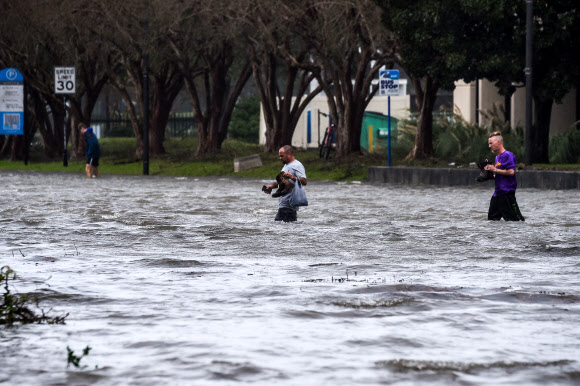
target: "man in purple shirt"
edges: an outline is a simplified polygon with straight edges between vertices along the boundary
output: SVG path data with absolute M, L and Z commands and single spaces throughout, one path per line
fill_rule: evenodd
M 503 139 L 500 132 L 495 132 L 489 135 L 488 145 L 492 152 L 496 154 L 494 165 L 487 165 L 484 170 L 489 170 L 494 173 L 495 183 L 495 190 L 491 200 L 488 215 L 488 220 L 494 220 L 499 221 L 502 217 L 506 221 L 525 221 L 525 220 L 519 209 L 515 195 L 517 184 L 515 173 L 516 163 L 516 158 L 513 153 L 506 150 L 503 145 Z

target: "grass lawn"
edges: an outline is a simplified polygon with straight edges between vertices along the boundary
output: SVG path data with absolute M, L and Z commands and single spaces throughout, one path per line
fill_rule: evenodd
M 197 146 L 197 139 L 182 139 L 168 138 L 164 144 L 166 155 L 150 159 L 149 168 L 149 175 L 184 176 L 229 176 L 267 178 L 274 178 L 282 166 L 276 153 L 264 153 L 261 145 L 229 140 L 224 141 L 221 154 L 205 158 L 194 159 L 193 155 Z M 304 164 L 309 179 L 320 180 L 363 181 L 368 179 L 368 166 L 387 166 L 387 154 L 355 155 L 337 159 L 332 152 L 329 161 L 320 158 L 317 150 L 302 150 L 295 152 L 295 157 Z M 121 174 L 138 175 L 143 173 L 143 162 L 135 160 L 136 143 L 134 138 L 104 138 L 100 140 L 102 152 L 99 170 L 102 174 Z M 30 160 L 27 166 L 23 161 L 0 161 L 0 170 L 23 170 L 68 172 L 84 174 L 85 160 L 69 160 L 68 167 L 64 167 L 62 159 L 57 161 L 44 159 L 41 150 L 31 151 Z M 447 161 L 437 160 L 417 161 L 410 163 L 401 161 L 403 154 L 394 152 L 392 156 L 394 166 L 435 167 L 474 167 L 467 164 L 463 165 L 457 164 L 450 166 Z M 234 173 L 233 168 L 233 158 L 246 156 L 259 153 L 264 166 Z M 580 163 L 570 165 L 533 165 L 532 169 L 563 170 L 580 171 Z

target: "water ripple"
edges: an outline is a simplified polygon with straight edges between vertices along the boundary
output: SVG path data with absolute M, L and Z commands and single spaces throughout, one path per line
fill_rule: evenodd
M 278 203 L 260 191 L 263 179 L 176 178 L 133 176 L 108 176 L 93 180 L 82 179 L 83 174 L 0 172 L 0 190 L 8 199 L 0 200 L 0 266 L 9 265 L 19 274 L 12 291 L 38 300 L 38 310 L 69 314 L 65 326 L 32 325 L 0 329 L 0 381 L 12 384 L 98 384 L 140 385 L 183 384 L 220 385 L 237 383 L 342 385 L 425 384 L 578 384 L 580 340 L 575 328 L 580 312 L 580 233 L 580 198 L 576 191 L 518 190 L 518 201 L 526 219 L 526 223 L 487 222 L 490 187 L 447 188 L 313 181 L 307 185 L 310 205 L 300 210 L 295 224 L 273 222 Z M 93 348 L 80 369 L 66 368 L 67 345 L 78 352 L 88 345 Z

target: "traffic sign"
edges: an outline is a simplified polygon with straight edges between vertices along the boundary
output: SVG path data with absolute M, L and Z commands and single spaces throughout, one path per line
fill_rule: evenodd
M 54 73 L 55 77 L 54 81 L 55 87 L 55 94 L 74 94 L 76 90 L 76 71 L 75 67 L 55 67 L 55 71 Z
M 16 68 L 7 68 L 0 71 L 0 135 L 24 135 L 24 80 L 22 75 Z
M 400 92 L 399 83 L 399 70 L 381 70 L 379 74 L 380 94 L 382 96 L 386 95 L 387 96 L 399 96 Z

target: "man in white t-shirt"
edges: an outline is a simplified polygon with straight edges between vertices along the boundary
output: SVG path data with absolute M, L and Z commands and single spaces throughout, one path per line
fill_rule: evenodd
M 301 162 L 295 159 L 292 146 L 286 145 L 279 149 L 279 156 L 284 165 L 281 171 L 284 172 L 284 176 L 290 179 L 294 184 L 298 177 L 303 186 L 307 185 L 307 181 L 305 169 Z M 288 222 L 297 220 L 297 215 L 298 207 L 291 206 L 292 194 L 287 194 L 279 197 L 279 209 L 277 215 L 276 213 L 275 221 L 281 221 Z M 279 186 L 276 182 L 267 186 L 267 190 L 264 191 L 269 194 L 271 191 Z

